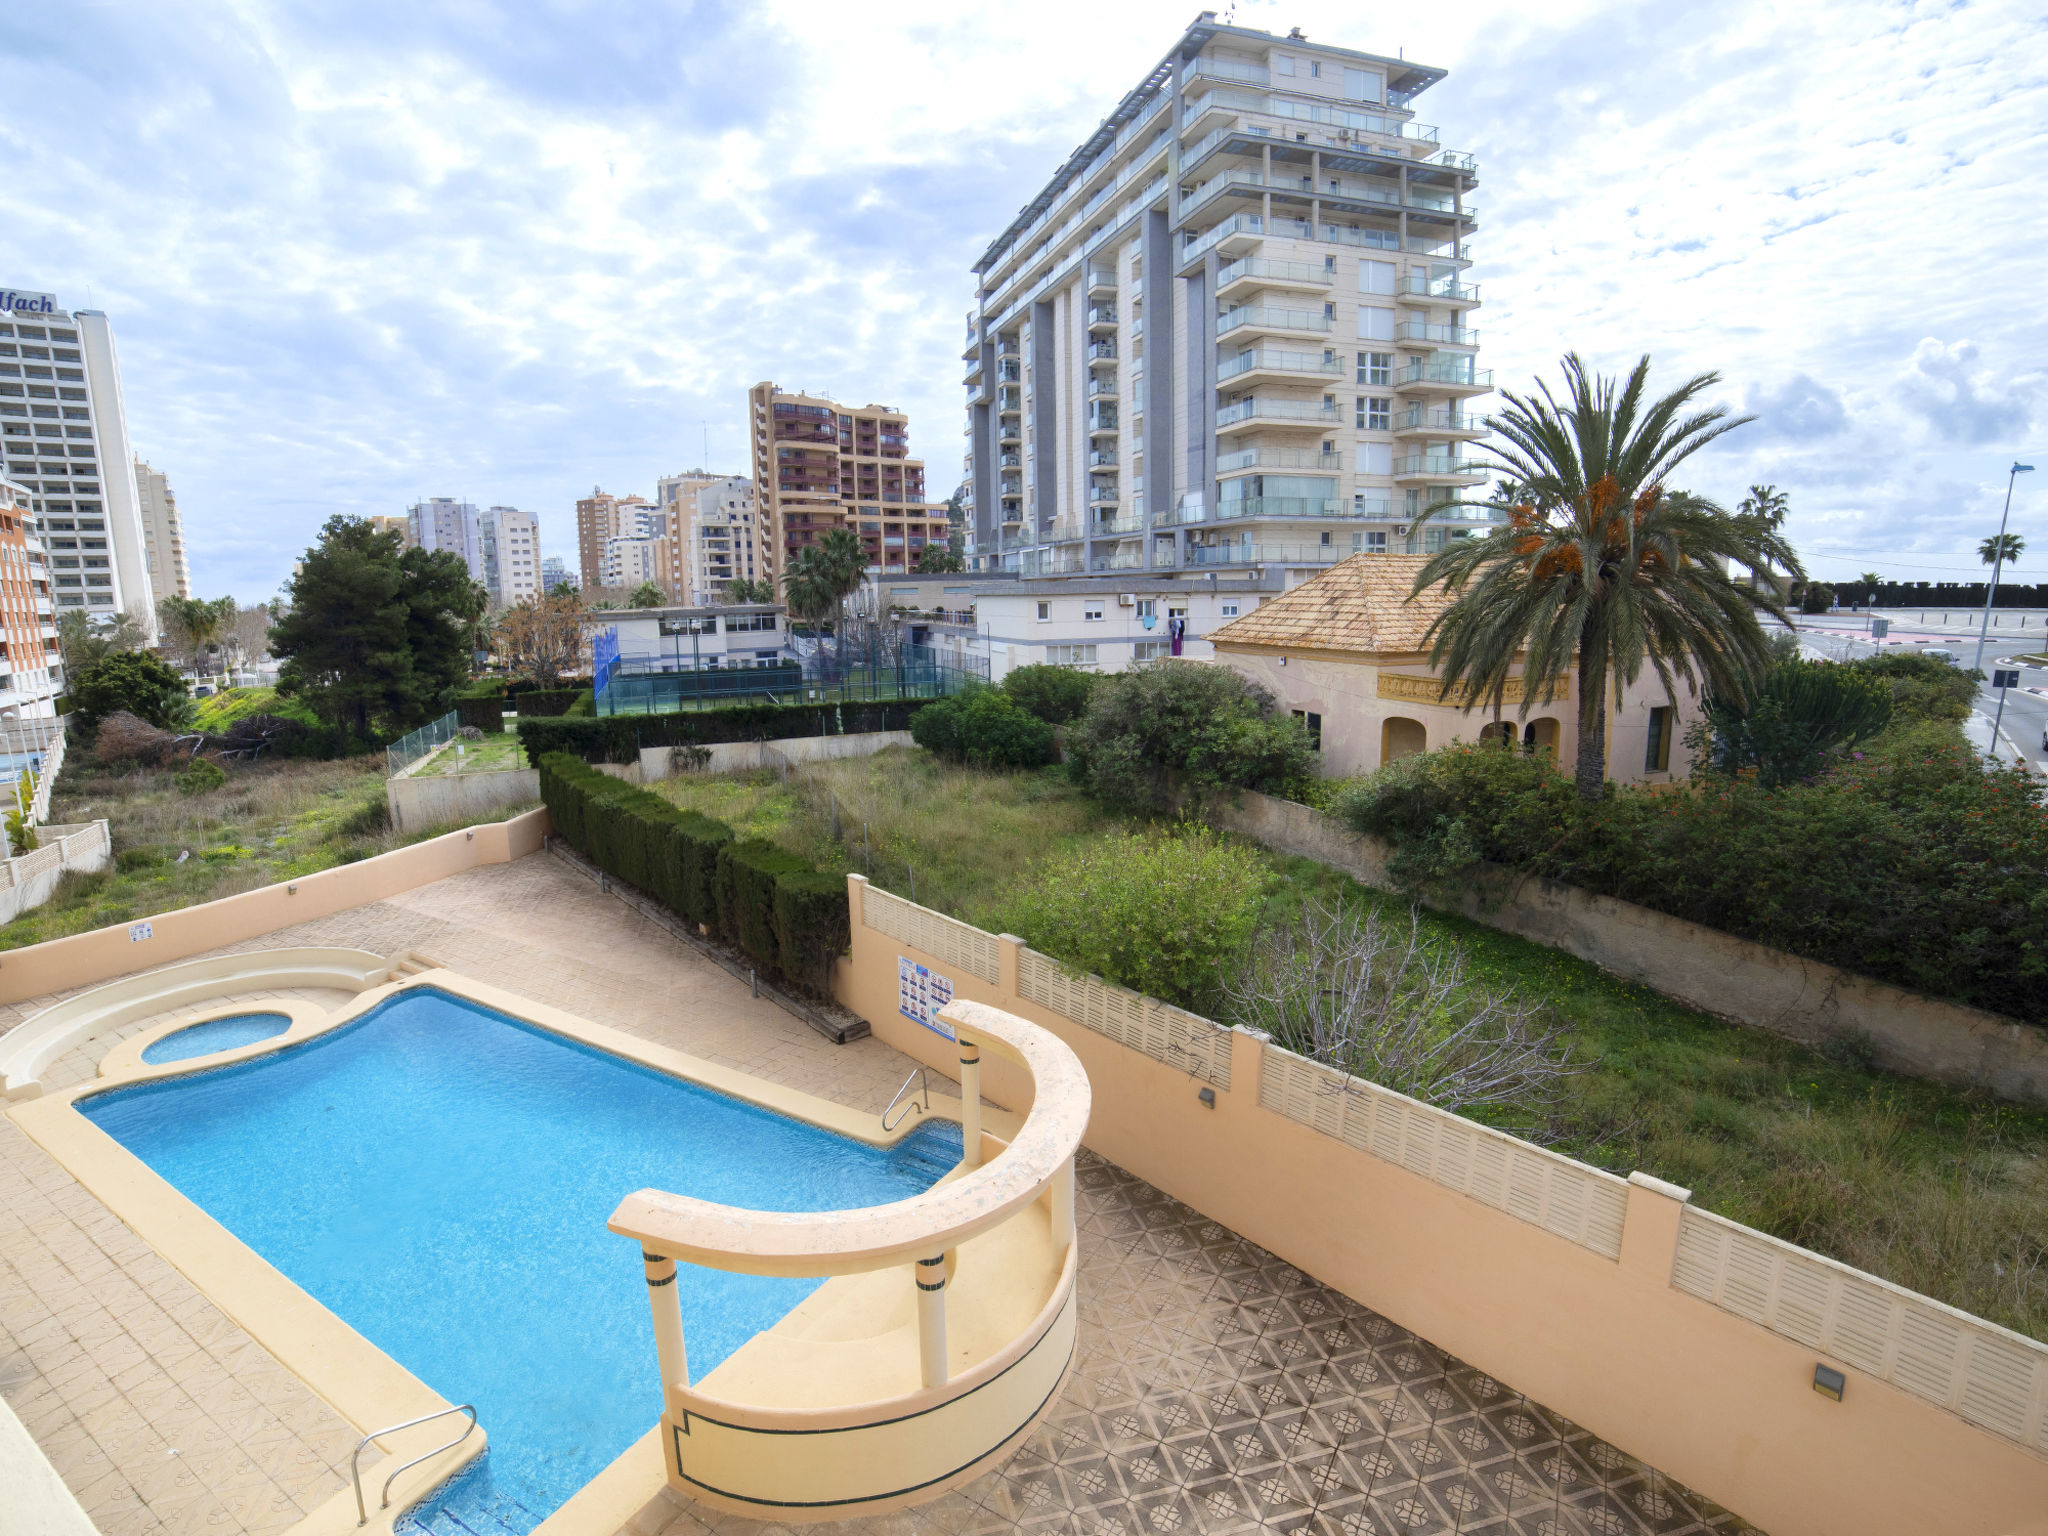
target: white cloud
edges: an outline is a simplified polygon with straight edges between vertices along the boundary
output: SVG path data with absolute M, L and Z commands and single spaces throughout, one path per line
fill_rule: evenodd
M 7 283 L 97 304 L 115 318 L 138 450 L 169 470 L 188 515 L 199 587 L 265 596 L 330 511 L 393 512 L 418 495 L 457 494 L 539 510 L 549 551 L 570 555 L 570 501 L 592 483 L 632 490 L 703 456 L 744 469 L 743 390 L 761 377 L 904 406 L 939 495 L 958 477 L 961 331 L 976 254 L 1190 20 L 1186 4 L 945 6 L 918 0 L 848 18 L 784 0 L 760 6 L 478 0 L 439 9 L 379 0 L 117 0 L 101 6 L 29 7 L 0 39 L 11 82 L 0 112 Z M 1613 370 L 1650 351 L 1664 380 L 1718 368 L 1725 400 L 1764 416 L 1702 456 L 1702 488 L 1733 501 L 1749 482 L 1775 479 L 1793 494 L 1792 530 L 1824 574 L 1921 559 L 1964 566 L 2035 423 L 2043 340 L 2033 187 L 2044 173 L 2042 17 L 2021 4 L 1554 6 L 1539 14 L 1492 0 L 1403 12 L 1316 1 L 1240 4 L 1239 23 L 1429 60 L 1453 70 L 1418 106 L 1450 145 L 1480 154 L 1485 358 L 1503 383 L 1524 384 L 1570 347 Z

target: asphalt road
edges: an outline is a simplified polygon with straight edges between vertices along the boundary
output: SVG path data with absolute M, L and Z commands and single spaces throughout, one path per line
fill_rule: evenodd
M 2016 756 L 2048 775 L 2048 666 L 2026 660 L 2027 655 L 2048 655 L 2048 613 L 2000 610 L 1985 646 L 1983 668 L 1987 676 L 2000 668 L 2020 670 L 2020 686 L 2006 691 L 2001 719 L 1999 693 L 1987 683 L 1978 690 L 1977 713 L 1965 730 L 1980 749 L 1989 746 L 1994 718 L 1999 724 L 1998 756 L 2009 762 Z M 1890 610 L 1879 614 L 1892 622 L 1882 650 L 1948 649 L 1958 666 L 1968 667 L 1975 657 L 1982 613 Z M 1869 655 L 1881 647 L 1869 638 L 1868 614 L 1833 614 L 1800 618 L 1799 630 L 1803 645 L 1817 653 L 1841 659 Z

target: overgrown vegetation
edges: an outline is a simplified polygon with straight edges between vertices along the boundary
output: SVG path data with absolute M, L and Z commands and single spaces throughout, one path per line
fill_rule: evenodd
M 1302 722 L 1278 714 L 1272 693 L 1228 668 L 1187 661 L 1159 661 L 1103 677 L 1090 695 L 1085 713 L 1069 733 L 1068 748 L 1075 777 L 1107 803 L 1159 812 L 1199 802 L 1209 796 L 1245 789 L 1284 794 L 1313 777 L 1315 756 Z
M 1019 705 L 1005 690 L 977 685 L 960 694 L 936 699 L 911 717 L 911 734 L 918 745 L 943 758 L 986 768 L 1038 768 L 1054 761 L 1054 729 L 1037 715 Z
M 2040 783 L 2025 770 L 1978 758 L 1950 721 L 1976 687 L 1971 677 L 1938 661 L 1890 656 L 1843 670 L 1891 690 L 1892 726 L 1879 736 L 1832 753 L 1814 775 L 1775 783 L 1753 765 L 1655 789 L 1613 785 L 1604 800 L 1587 804 L 1545 760 L 1478 746 L 1456 746 L 1396 762 L 1356 786 L 1335 807 L 1340 820 L 1391 843 L 1390 875 L 1414 894 L 1454 901 L 1486 862 L 1553 878 L 1918 991 L 2037 1023 L 2048 1016 L 2048 816 Z
M 2037 1337 L 2048 1339 L 2048 1114 L 1989 1105 L 1937 1085 L 1880 1074 L 1850 1041 L 1823 1055 L 1768 1034 L 1722 1023 L 1558 952 L 1459 918 L 1420 912 L 1421 963 L 1442 968 L 1454 942 L 1462 947 L 1461 1007 L 1484 994 L 1541 1005 L 1529 1025 L 1558 1031 L 1547 1046 L 1574 1067 L 1503 1103 L 1469 1105 L 1467 1113 L 1622 1174 L 1638 1168 L 1693 1189 L 1695 1203 Z M 727 821 L 739 835 L 765 839 L 832 873 L 864 868 L 880 885 L 992 931 L 1015 931 L 1018 897 L 1053 867 L 1142 830 L 1144 824 L 1103 807 L 1057 769 L 999 774 L 945 765 L 922 753 L 897 753 L 822 765 L 803 775 L 684 776 L 657 786 L 664 799 Z M 1377 919 L 1385 933 L 1407 932 L 1410 904 L 1306 860 L 1282 858 L 1247 844 L 1222 845 L 1264 884 L 1256 925 L 1262 935 L 1294 933 L 1315 908 Z M 1156 905 L 1171 913 L 1181 894 L 1170 886 L 1156 892 Z M 1530 760 L 1497 752 L 1490 761 L 1525 766 Z
M 190 906 L 370 857 L 441 833 L 446 827 L 396 834 L 387 824 L 383 756 L 339 761 L 263 761 L 225 771 L 205 760 L 173 770 L 131 767 L 115 772 L 77 749 L 58 780 L 50 819 L 57 823 L 109 820 L 115 862 L 105 872 L 65 875 L 52 899 L 0 928 L 0 948 L 13 948 Z

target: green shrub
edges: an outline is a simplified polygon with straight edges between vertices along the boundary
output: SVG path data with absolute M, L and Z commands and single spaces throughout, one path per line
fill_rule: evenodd
M 116 651 L 83 665 L 69 681 L 74 712 L 89 734 L 104 717 L 124 710 L 162 729 L 171 730 L 185 726 L 192 717 L 193 706 L 181 677 L 154 655 L 137 651 Z
M 1037 865 L 1008 913 L 1010 927 L 1040 952 L 1104 979 L 1202 1013 L 1218 1007 L 1226 974 L 1246 960 L 1271 876 L 1270 866 L 1207 828 L 1188 823 L 1168 831 L 1120 833 Z
M 769 976 L 779 975 L 822 996 L 828 993 L 831 958 L 846 948 L 849 922 L 844 880 L 819 873 L 800 857 L 759 840 L 738 841 L 722 822 L 678 808 L 658 795 L 600 771 L 570 753 L 545 754 L 539 762 L 542 796 L 557 832 L 606 873 L 644 892 L 684 920 L 714 928 Z
M 195 796 L 220 788 L 228 782 L 228 775 L 218 763 L 206 758 L 197 758 L 184 770 L 176 775 L 174 781 L 180 793 L 188 797 Z
M 984 768 L 1039 768 L 1054 760 L 1053 728 L 1015 703 L 1001 690 L 978 686 L 962 694 L 933 701 L 913 718 L 910 732 L 917 743 L 938 756 Z
M 566 717 L 587 718 L 595 717 L 594 691 L 590 688 L 579 691 L 567 709 L 562 712 Z
M 1049 724 L 1064 724 L 1081 717 L 1101 676 L 1070 667 L 1047 664 L 1032 664 L 1013 669 L 1003 679 L 1001 687 L 1014 703 Z
M 1855 670 L 1879 678 L 1891 691 L 1894 721 L 1923 720 L 1959 722 L 1969 717 L 1982 673 L 1957 667 L 1942 659 L 1914 653 L 1894 652 L 1875 655 L 1849 663 Z
M 1815 661 L 1793 656 L 1775 662 L 1745 698 L 1709 698 L 1704 717 L 1708 761 L 1716 772 L 1753 771 L 1766 788 L 1812 778 L 1838 753 L 1884 729 L 1893 713 L 1892 693 L 1885 681 L 1866 670 L 1831 661 Z
M 1832 586 L 1824 583 L 1807 583 L 1801 599 L 1801 611 L 1806 614 L 1822 614 L 1830 611 L 1835 599 L 1835 592 Z
M 504 699 L 495 694 L 479 697 L 458 697 L 453 702 L 461 725 L 475 728 L 487 733 L 503 733 Z
M 1191 798 L 1246 789 L 1283 794 L 1313 775 L 1316 756 L 1301 722 L 1277 713 L 1271 692 L 1225 667 L 1193 661 L 1162 661 L 1103 678 L 1067 741 L 1076 773 L 1093 792 L 1114 803 L 1157 809 L 1172 808 Z
M 1415 893 L 1457 895 L 1480 859 L 1555 879 L 1910 989 L 2026 1020 L 2048 1019 L 2048 814 L 2042 784 L 2026 770 L 1981 760 L 1946 724 L 1918 721 L 1891 729 L 1809 780 L 1768 788 L 1752 773 L 1705 776 L 1656 790 L 1618 785 L 1598 804 L 1575 802 L 1561 776 L 1533 760 L 1487 748 L 1460 745 L 1391 764 L 1341 801 L 1338 815 L 1355 829 L 1390 840 L 1389 874 Z
M 516 711 L 522 721 L 542 717 L 560 717 L 568 714 L 581 695 L 577 689 L 529 689 L 515 696 Z

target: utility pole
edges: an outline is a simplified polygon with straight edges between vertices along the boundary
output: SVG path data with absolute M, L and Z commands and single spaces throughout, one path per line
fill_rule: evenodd
M 2032 466 L 2014 462 L 2009 473 L 2008 490 L 1994 554 L 1993 572 L 1985 606 L 1978 644 L 1972 670 L 1980 672 L 1985 648 L 2005 542 L 2006 531 L 2015 480 L 2018 473 L 2034 471 Z

